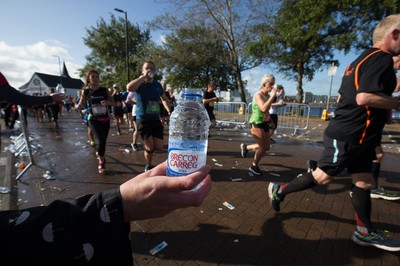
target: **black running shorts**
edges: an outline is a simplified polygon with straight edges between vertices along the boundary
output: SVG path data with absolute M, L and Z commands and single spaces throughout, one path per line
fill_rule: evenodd
M 348 142 L 330 138 L 324 134 L 324 141 L 323 139 L 324 149 L 322 155 L 318 162 L 318 167 L 330 176 L 335 176 L 341 173 L 346 167 L 349 174 L 363 173 L 372 172 L 372 161 L 376 159 L 375 150 L 376 145 L 374 142 L 370 142 L 361 144 L 352 144 Z
M 156 138 L 163 139 L 164 136 L 163 127 L 160 120 L 138 120 L 137 123 L 139 133 L 142 139 L 144 140 L 150 137 L 154 137 Z

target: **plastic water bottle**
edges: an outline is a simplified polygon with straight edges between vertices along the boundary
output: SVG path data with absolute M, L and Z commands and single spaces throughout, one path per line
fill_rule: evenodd
M 57 84 L 56 88 L 56 92 L 61 94 L 65 94 L 65 90 L 63 86 L 61 84 Z
M 208 137 L 210 124 L 210 120 L 207 112 L 202 103 L 202 95 L 201 90 L 193 89 L 184 89 L 181 100 L 172 113 L 170 117 L 168 153 L 168 162 L 167 175 L 172 176 L 180 176 L 187 175 L 196 171 L 206 164 L 207 154 Z

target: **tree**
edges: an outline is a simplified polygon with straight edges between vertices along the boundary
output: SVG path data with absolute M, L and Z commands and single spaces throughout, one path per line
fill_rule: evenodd
M 389 15 L 399 13 L 400 11 L 400 0 L 385 0 L 381 1 L 367 0 L 356 0 L 346 4 L 341 11 L 342 16 L 348 20 L 352 19 L 352 25 L 349 29 L 354 39 L 352 40 L 354 41 L 352 47 L 357 50 L 364 49 L 372 46 L 372 33 L 376 25 L 385 17 Z
M 260 61 L 251 56 L 247 51 L 246 47 L 249 42 L 255 38 L 257 33 L 250 30 L 255 24 L 260 22 L 260 14 L 267 9 L 273 9 L 273 5 L 268 2 L 260 0 L 243 1 L 223 0 L 169 0 L 167 1 L 176 7 L 176 12 L 172 15 L 167 14 L 159 17 L 152 21 L 151 25 L 155 28 L 170 30 L 176 30 L 180 28 L 188 28 L 194 24 L 199 25 L 201 21 L 211 28 L 222 37 L 229 52 L 229 66 L 232 70 L 235 76 L 236 85 L 241 97 L 242 102 L 246 102 L 244 87 L 246 82 L 242 80 L 242 72 L 253 68 L 259 65 Z M 274 1 L 269 2 L 274 4 Z
M 351 44 L 349 38 L 345 37 L 340 45 L 335 37 L 339 33 L 347 32 L 346 23 L 339 24 L 336 19 L 338 4 L 330 1 L 322 1 L 317 5 L 311 1 L 307 0 L 290 0 L 284 2 L 281 8 L 278 12 L 269 22 L 258 26 L 257 31 L 261 29 L 264 33 L 259 40 L 249 45 L 250 52 L 261 59 L 267 64 L 290 79 L 295 79 L 297 82 L 297 101 L 301 103 L 303 94 L 302 84 L 304 79 L 312 80 L 316 71 L 322 68 L 332 64 L 335 47 L 339 45 L 345 49 L 349 49 Z
M 314 0 L 285 0 L 277 13 L 268 21 L 254 27 L 256 32 L 264 32 L 259 39 L 249 45 L 250 53 L 289 78 L 297 80 L 297 101 L 301 103 L 303 92 L 302 85 L 304 77 L 311 82 L 316 72 L 331 65 L 334 60 L 333 51 L 342 51 L 347 54 L 351 49 L 362 49 L 372 45 L 372 31 L 376 24 L 384 17 L 399 10 L 399 1 L 388 0 L 383 2 L 370 0 L 342 1 L 327 0 L 319 1 L 317 5 Z
M 111 87 L 113 83 L 119 83 L 123 87 L 128 81 L 126 79 L 126 67 L 125 63 L 126 59 L 125 34 L 125 20 L 122 18 L 117 19 L 112 14 L 109 25 L 103 18 L 100 18 L 95 27 L 93 26 L 86 30 L 86 37 L 83 38 L 85 45 L 91 49 L 91 53 L 86 56 L 87 62 L 81 71 L 81 76 L 85 75 L 86 70 L 91 69 L 101 70 L 102 82 L 105 86 Z M 149 29 L 141 30 L 138 25 L 133 25 L 128 21 L 127 27 L 128 31 L 128 51 L 129 57 L 128 61 L 130 68 L 130 73 L 140 74 L 142 64 L 144 59 L 150 58 L 150 51 L 154 45 L 150 40 L 150 33 Z
M 162 66 L 166 75 L 165 82 L 169 84 L 174 88 L 192 87 L 197 88 L 205 88 L 210 81 L 216 82 L 222 90 L 229 88 L 234 84 L 235 78 L 234 74 L 229 66 L 229 55 L 223 40 L 220 36 L 203 24 L 199 25 L 193 25 L 188 28 L 180 28 L 170 34 L 165 36 L 163 44 L 156 52 L 160 66 Z

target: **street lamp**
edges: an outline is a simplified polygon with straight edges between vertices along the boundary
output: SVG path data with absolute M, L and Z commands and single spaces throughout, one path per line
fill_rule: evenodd
M 129 71 L 129 63 L 128 58 L 129 60 L 128 43 L 128 33 L 127 26 L 128 28 L 127 12 L 121 9 L 115 8 L 113 9 L 118 12 L 126 14 L 125 15 L 125 44 L 126 54 L 125 63 L 127 78 L 127 84 L 130 80 Z
M 61 68 L 60 57 L 57 55 L 53 55 L 53 56 L 58 58 L 59 68 L 60 82 L 61 85 L 62 83 L 62 77 Z
M 327 104 L 326 109 L 328 113 L 329 110 L 329 104 L 331 95 L 331 91 L 332 87 L 333 78 L 336 74 L 336 73 L 338 66 L 335 65 L 335 62 L 332 62 L 332 64 L 330 68 L 328 70 L 328 76 L 332 77 L 331 78 L 329 93 L 327 100 Z

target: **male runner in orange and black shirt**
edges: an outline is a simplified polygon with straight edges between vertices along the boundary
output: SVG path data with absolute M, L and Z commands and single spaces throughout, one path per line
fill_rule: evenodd
M 371 172 L 372 162 L 375 157 L 375 147 L 380 138 L 385 123 L 388 110 L 400 107 L 399 100 L 391 96 L 396 86 L 397 81 L 393 67 L 393 56 L 400 54 L 400 14 L 390 16 L 381 21 L 375 29 L 373 36 L 374 47 L 366 50 L 352 63 L 347 68 L 339 92 L 341 96 L 335 112 L 335 116 L 330 122 L 324 134 L 324 151 L 318 162 L 317 168 L 313 171 L 298 176 L 288 184 L 281 185 L 270 183 L 268 191 L 272 206 L 276 211 L 280 211 L 280 204 L 287 194 L 300 191 L 319 185 L 327 184 L 336 176 L 346 168 L 352 179 L 352 204 L 355 211 L 357 226 L 353 236 L 353 241 L 360 245 L 371 246 L 391 251 L 400 251 L 400 241 L 390 239 L 375 230 L 371 221 L 371 204 L 370 189 L 374 187 L 374 179 Z

